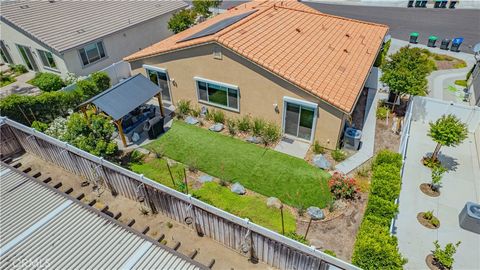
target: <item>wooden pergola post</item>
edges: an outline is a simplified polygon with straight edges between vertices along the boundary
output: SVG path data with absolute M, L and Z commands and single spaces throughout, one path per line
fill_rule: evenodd
M 164 107 L 163 109 L 162 102 L 161 93 L 158 93 L 156 96 L 158 100 L 160 111 L 162 117 L 166 116 L 165 115 L 164 112 Z
M 88 122 L 88 118 L 89 119 L 87 114 L 87 110 L 86 106 L 83 106 L 80 108 L 83 113 L 83 114 L 85 118 L 85 120 L 86 118 Z
M 126 139 L 123 131 L 122 124 L 122 119 L 119 119 L 113 122 L 116 124 L 116 125 L 120 136 L 124 147 L 127 147 Z

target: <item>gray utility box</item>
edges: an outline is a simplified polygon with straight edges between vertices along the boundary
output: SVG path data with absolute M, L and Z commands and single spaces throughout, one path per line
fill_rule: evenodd
M 475 203 L 471 202 L 467 202 L 462 210 L 459 215 L 459 221 L 460 227 L 464 229 L 475 233 L 480 234 L 480 204 Z
M 360 146 L 360 142 L 362 134 L 362 131 L 357 129 L 352 128 L 348 128 L 345 130 L 344 139 L 344 147 L 350 149 L 354 150 L 358 150 Z

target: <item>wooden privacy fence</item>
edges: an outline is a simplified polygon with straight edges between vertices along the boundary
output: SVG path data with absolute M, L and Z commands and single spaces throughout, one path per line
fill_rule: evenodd
M 116 195 L 140 202 L 154 213 L 160 212 L 177 221 L 186 224 L 200 235 L 207 236 L 253 260 L 257 259 L 279 269 L 305 269 L 316 270 L 339 269 L 360 269 L 350 264 L 338 259 L 272 231 L 207 204 L 188 195 L 179 192 L 93 155 L 6 118 L 1 118 L 0 123 L 1 135 L 8 134 L 1 137 L 1 153 L 5 156 L 23 151 L 27 152 L 84 178 L 88 181 L 97 183 Z

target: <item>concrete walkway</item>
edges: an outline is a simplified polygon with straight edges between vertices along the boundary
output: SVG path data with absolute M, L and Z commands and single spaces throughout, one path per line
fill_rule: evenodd
M 15 77 L 16 81 L 16 82 L 0 88 L 0 98 L 4 98 L 5 97 L 13 94 L 28 95 L 35 95 L 40 93 L 41 91 L 37 87 L 27 83 L 27 82 L 35 77 L 35 73 L 33 72 L 28 72 L 26 73 Z
M 425 257 L 430 254 L 435 240 L 439 241 L 442 247 L 448 243 L 462 242 L 455 255 L 454 269 L 480 269 L 480 235 L 460 228 L 458 216 L 467 201 L 480 202 L 480 170 L 478 156 L 475 145 L 474 134 L 470 133 L 466 141 L 457 147 L 446 147 L 441 150 L 441 161 L 449 170 L 443 178 L 440 196 L 435 198 L 423 194 L 419 188 L 420 184 L 430 182 L 431 176 L 431 170 L 420 163 L 421 158 L 427 153 L 431 153 L 435 147 L 435 143 L 426 135 L 429 127 L 428 121 L 412 121 L 402 181 L 402 187 L 399 200 L 399 213 L 395 223 L 400 252 L 409 260 L 404 269 L 428 269 L 425 263 Z M 440 219 L 440 227 L 435 230 L 426 228 L 418 222 L 416 217 L 419 212 L 432 211 Z
M 277 145 L 274 150 L 296 157 L 303 159 L 304 159 L 308 150 L 310 146 L 310 144 L 308 143 L 284 137 L 281 140 Z

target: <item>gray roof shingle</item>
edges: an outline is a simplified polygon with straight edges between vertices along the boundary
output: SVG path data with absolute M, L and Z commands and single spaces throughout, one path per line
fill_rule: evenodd
M 12 24 L 24 32 L 58 52 L 62 52 L 143 22 L 173 11 L 186 7 L 186 3 L 182 1 L 60 1 L 1 1 L 1 18 L 4 22 Z

